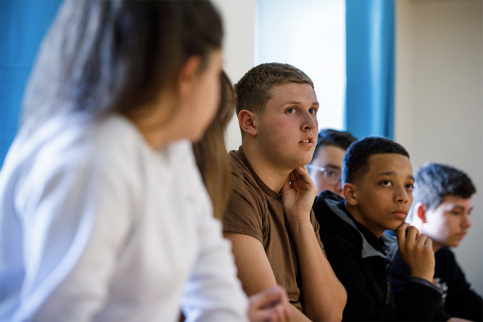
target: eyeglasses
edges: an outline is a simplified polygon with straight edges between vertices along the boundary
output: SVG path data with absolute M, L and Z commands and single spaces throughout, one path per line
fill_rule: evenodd
M 336 186 L 337 185 L 341 182 L 341 171 L 338 169 L 331 167 L 327 167 L 325 168 L 313 165 L 307 164 L 309 165 L 306 165 L 308 169 L 313 170 L 319 171 L 323 173 L 323 177 L 327 184 Z

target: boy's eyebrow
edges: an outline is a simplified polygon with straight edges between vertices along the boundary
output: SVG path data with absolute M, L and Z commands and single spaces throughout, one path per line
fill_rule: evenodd
M 377 177 L 386 176 L 394 176 L 396 175 L 395 171 L 384 171 L 379 173 L 375 176 Z M 414 179 L 413 175 L 407 175 L 407 178 L 413 181 L 414 181 Z
M 393 176 L 395 175 L 395 171 L 384 171 L 379 173 L 375 176 L 377 177 L 386 176 Z
M 455 205 L 449 210 L 453 211 L 457 210 L 458 211 L 464 211 L 466 208 L 463 206 L 457 205 Z M 472 213 L 471 212 L 473 209 L 473 207 L 472 207 L 468 209 L 468 213 Z
M 289 101 L 291 100 L 283 102 L 280 106 L 291 105 L 297 105 L 302 103 L 299 101 Z M 319 106 L 319 105 L 318 101 L 314 101 L 313 103 L 312 101 L 312 105 L 314 105 Z

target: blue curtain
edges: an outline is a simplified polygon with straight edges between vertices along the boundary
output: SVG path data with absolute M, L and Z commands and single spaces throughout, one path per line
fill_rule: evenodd
M 345 121 L 347 130 L 359 138 L 371 135 L 382 136 L 393 139 L 394 113 L 394 76 L 395 30 L 395 5 L 394 0 L 346 0 L 346 93 L 346 106 Z
M 41 41 L 56 14 L 62 0 L 0 0 L 0 167 L 18 129 L 21 102 L 24 90 Z

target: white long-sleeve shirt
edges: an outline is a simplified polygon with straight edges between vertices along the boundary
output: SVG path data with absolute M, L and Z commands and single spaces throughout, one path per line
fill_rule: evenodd
M 98 321 L 177 321 L 181 303 L 188 318 L 214 321 L 246 320 L 247 300 L 236 277 L 235 267 L 229 244 L 222 236 L 219 222 L 213 218 L 211 204 L 194 161 L 190 142 L 186 141 L 171 144 L 158 151 L 151 149 L 131 122 L 120 116 L 114 116 L 93 126 L 83 126 L 81 122 L 69 122 L 61 118 L 51 120 L 32 136 L 24 137 L 21 132 L 12 146 L 0 175 L 0 320 Z

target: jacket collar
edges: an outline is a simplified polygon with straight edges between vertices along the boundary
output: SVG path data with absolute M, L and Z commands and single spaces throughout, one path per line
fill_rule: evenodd
M 352 218 L 343 210 L 338 207 L 340 200 L 329 198 L 328 197 L 325 201 L 330 210 L 332 211 L 340 218 L 356 230 L 360 235 L 362 239 L 362 245 L 361 254 L 362 258 L 365 258 L 377 256 L 381 257 L 391 262 L 394 258 L 398 248 L 396 238 L 394 238 L 385 233 L 380 237 L 385 245 L 384 252 L 381 252 L 374 247 L 374 246 L 370 244 L 362 232 L 358 228 L 356 224 Z

